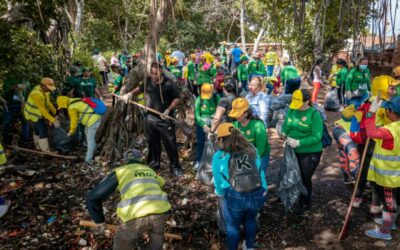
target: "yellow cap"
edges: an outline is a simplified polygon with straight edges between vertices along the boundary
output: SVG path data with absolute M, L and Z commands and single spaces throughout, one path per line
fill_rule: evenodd
M 228 115 L 228 116 L 233 118 L 237 118 L 243 115 L 243 113 L 247 111 L 249 108 L 249 102 L 244 98 L 239 97 L 241 98 L 236 98 L 232 103 L 232 109 Z
M 225 45 L 226 45 L 226 41 L 222 41 L 222 44 Z
M 171 63 L 174 63 L 179 61 L 178 58 L 174 57 L 171 58 Z
M 222 66 L 220 62 L 216 62 L 215 65 L 215 67 L 221 67 Z
M 395 77 L 400 77 L 400 66 L 398 66 L 393 69 L 393 73 Z
M 273 48 L 274 47 L 270 46 L 269 45 L 268 50 L 272 50 Z
M 379 91 L 381 93 L 381 97 L 383 100 L 387 100 L 389 99 L 388 94 L 388 90 L 390 85 L 393 85 L 393 82 L 395 82 L 395 79 L 387 75 L 380 75 L 382 76 L 378 76 L 373 79 L 371 88 L 373 97 L 374 96 L 378 96 Z
M 213 85 L 212 85 L 208 83 L 204 83 L 203 85 L 202 83 L 201 89 L 201 93 L 200 98 L 203 99 L 207 99 L 207 100 L 211 98 L 212 97 Z
M 192 60 L 196 59 L 196 54 L 192 54 L 190 55 L 191 59 L 194 59 Z
M 292 99 L 291 103 L 289 107 L 290 109 L 294 109 L 296 110 L 302 107 L 304 102 L 310 99 L 310 96 L 307 90 L 305 89 L 300 89 L 302 90 L 297 90 L 293 92 Z
M 46 78 L 42 78 L 41 83 L 42 84 L 46 86 L 50 91 L 54 91 L 56 88 L 54 82 L 55 81 L 51 78 L 45 77 Z
M 277 77 L 273 76 L 269 76 L 271 77 L 267 77 L 267 81 L 273 82 L 277 82 L 278 81 Z
M 166 54 L 170 54 L 171 52 L 171 50 L 169 48 L 166 52 Z
M 225 137 L 231 135 L 232 131 L 234 128 L 233 124 L 231 123 L 223 123 L 218 126 L 216 131 L 217 135 L 218 138 Z
M 354 105 L 355 104 L 352 104 L 348 106 L 342 111 L 342 116 L 343 120 L 348 121 L 353 117 L 356 111 L 356 109 Z
M 59 110 L 63 108 L 68 108 L 69 104 L 70 98 L 66 96 L 58 96 L 56 102 Z

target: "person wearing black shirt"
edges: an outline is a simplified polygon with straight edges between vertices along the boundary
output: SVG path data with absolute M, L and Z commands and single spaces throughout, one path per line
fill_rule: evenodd
M 134 95 L 145 93 L 147 107 L 154 109 L 163 113 L 161 116 L 148 112 L 145 121 L 145 134 L 148 144 L 148 158 L 147 156 L 148 165 L 155 170 L 160 169 L 161 151 L 162 150 L 161 143 L 162 143 L 167 153 L 170 163 L 171 172 L 176 176 L 182 176 L 182 170 L 180 166 L 175 131 L 175 127 L 171 120 L 166 119 L 165 115 L 171 116 L 174 108 L 178 105 L 180 98 L 179 92 L 175 84 L 162 74 L 162 66 L 155 62 L 151 66 L 151 75 L 148 77 L 145 86 L 143 84 L 121 98 L 126 102 Z

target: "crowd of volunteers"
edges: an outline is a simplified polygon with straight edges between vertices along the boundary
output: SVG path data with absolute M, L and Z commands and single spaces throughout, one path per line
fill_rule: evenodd
M 392 239 L 391 230 L 396 227 L 400 189 L 400 66 L 394 68 L 392 76 L 384 75 L 371 78 L 367 58 L 362 58 L 350 69 L 345 59 L 340 58 L 335 61 L 329 76 L 324 73 L 324 65 L 328 63 L 318 58 L 307 76 L 310 86 L 303 86 L 301 74 L 289 58 L 283 57 L 276 47 L 270 46 L 251 55 L 235 44 L 229 45 L 222 41 L 219 47 L 203 51 L 198 47 L 191 53 L 167 49 L 163 55 L 158 53 L 145 82 L 130 92 L 121 94 L 121 90 L 130 71 L 143 57 L 142 53 L 130 54 L 125 50 L 107 60 L 98 50 L 94 51 L 92 59 L 100 74 L 100 84 L 92 75 L 93 70 L 77 62 L 72 65 L 63 87 L 47 75 L 34 87 L 17 76 L 10 76 L 3 80 L 3 98 L 7 108 L 3 108 L 3 145 L 11 145 L 13 138 L 11 134 L 15 123 L 21 122 L 21 142 L 26 146 L 32 141 L 36 150 L 51 153 L 50 132 L 66 127 L 68 137 L 74 140 L 78 149 L 86 148 L 85 165 L 95 164 L 96 147 L 96 133 L 100 126 L 106 107 L 104 89 L 116 95 L 128 106 L 128 101 L 144 94 L 145 105 L 162 113 L 159 115 L 149 112 L 144 117 L 147 157 L 144 162 L 139 151 L 134 151 L 124 157 L 122 166 L 114 169 L 87 195 L 86 204 L 90 215 L 96 224 L 98 233 L 105 230 L 105 218 L 102 203 L 117 189 L 120 195 L 120 200 L 117 206 L 117 215 L 122 222 L 114 238 L 114 249 L 130 249 L 143 232 L 149 232 L 151 249 L 162 249 L 164 229 L 171 206 L 167 194 L 162 189 L 165 181 L 158 172 L 163 166 L 161 156 L 163 147 L 168 157 L 170 172 L 175 178 L 183 175 L 178 148 L 175 125 L 168 116 L 174 117 L 181 100 L 181 88 L 187 88 L 193 97 L 194 127 L 196 145 L 194 149 L 193 171 L 199 171 L 206 143 L 210 142 L 217 148 L 211 163 L 215 192 L 222 207 L 228 249 L 237 249 L 242 239 L 244 249 L 256 249 L 257 218 L 267 199 L 268 188 L 267 180 L 271 149 L 271 108 L 274 99 L 285 96 L 290 100 L 280 128 L 281 141 L 293 150 L 305 192 L 300 194 L 297 204 L 292 211 L 301 217 L 312 213 L 313 176 L 320 163 L 329 133 L 326 127 L 332 127 L 331 133 L 336 141 L 341 170 L 345 184 L 352 184 L 360 172 L 359 184 L 353 207 L 359 209 L 364 201 L 370 204 L 369 212 L 383 215 L 374 221 L 381 227 L 364 232 L 371 237 L 387 240 Z M 330 126 L 326 126 L 326 116 L 319 108 L 320 89 L 329 82 L 342 116 Z M 7 200 L 0 198 L 0 218 L 8 210 Z M 368 202 L 364 193 L 368 183 L 372 190 L 372 200 Z M 0 145 L 0 164 L 7 164 L 4 148 Z M 66 118 L 66 124 L 61 124 L 61 116 Z M 119 100 L 113 96 L 112 106 Z

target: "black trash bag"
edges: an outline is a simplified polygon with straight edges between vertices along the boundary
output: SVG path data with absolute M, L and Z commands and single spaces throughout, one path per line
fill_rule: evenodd
M 340 105 L 338 96 L 337 91 L 336 89 L 335 89 L 328 91 L 325 97 L 325 99 L 324 106 L 325 110 L 332 111 L 337 111 L 340 109 Z
M 284 122 L 288 109 L 289 108 L 286 108 L 282 109 L 273 111 L 273 115 L 270 123 L 270 127 L 276 127 L 277 123 L 281 120 L 281 121 L 283 120 Z
M 67 133 L 62 127 L 57 127 L 59 128 L 54 128 L 53 132 L 52 143 L 52 148 L 59 152 L 64 153 L 69 152 L 72 148 L 71 140 L 70 139 Z
M 301 175 L 298 162 L 294 150 L 290 146 L 286 145 L 284 150 L 284 154 L 281 166 L 279 175 L 279 179 L 277 193 L 281 200 L 287 213 L 299 199 L 301 193 L 305 195 L 308 193 L 302 182 Z
M 198 173 L 197 171 L 196 179 L 200 181 L 204 184 L 209 186 L 213 185 L 212 161 L 213 156 L 215 153 L 215 147 L 212 142 L 206 140 L 201 160 L 199 166 Z
M 270 109 L 272 111 L 284 109 L 290 105 L 292 99 L 292 95 L 290 94 L 283 94 L 278 97 L 271 100 Z

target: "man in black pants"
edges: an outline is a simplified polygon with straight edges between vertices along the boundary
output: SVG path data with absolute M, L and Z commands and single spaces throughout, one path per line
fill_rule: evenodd
M 161 151 L 161 142 L 167 153 L 170 163 L 171 172 L 176 176 L 182 176 L 182 171 L 179 162 L 175 130 L 174 124 L 170 120 L 165 119 L 165 115 L 172 115 L 172 111 L 178 104 L 180 99 L 179 92 L 175 84 L 162 74 L 162 66 L 155 62 L 151 66 L 151 75 L 147 78 L 146 85 L 141 85 L 129 93 L 123 96 L 124 101 L 127 102 L 133 95 L 137 95 L 144 92 L 146 99 L 146 106 L 161 112 L 164 114 L 160 116 L 149 112 L 147 113 L 145 121 L 145 134 L 148 144 L 148 154 L 147 161 L 149 166 L 155 170 L 160 169 Z

